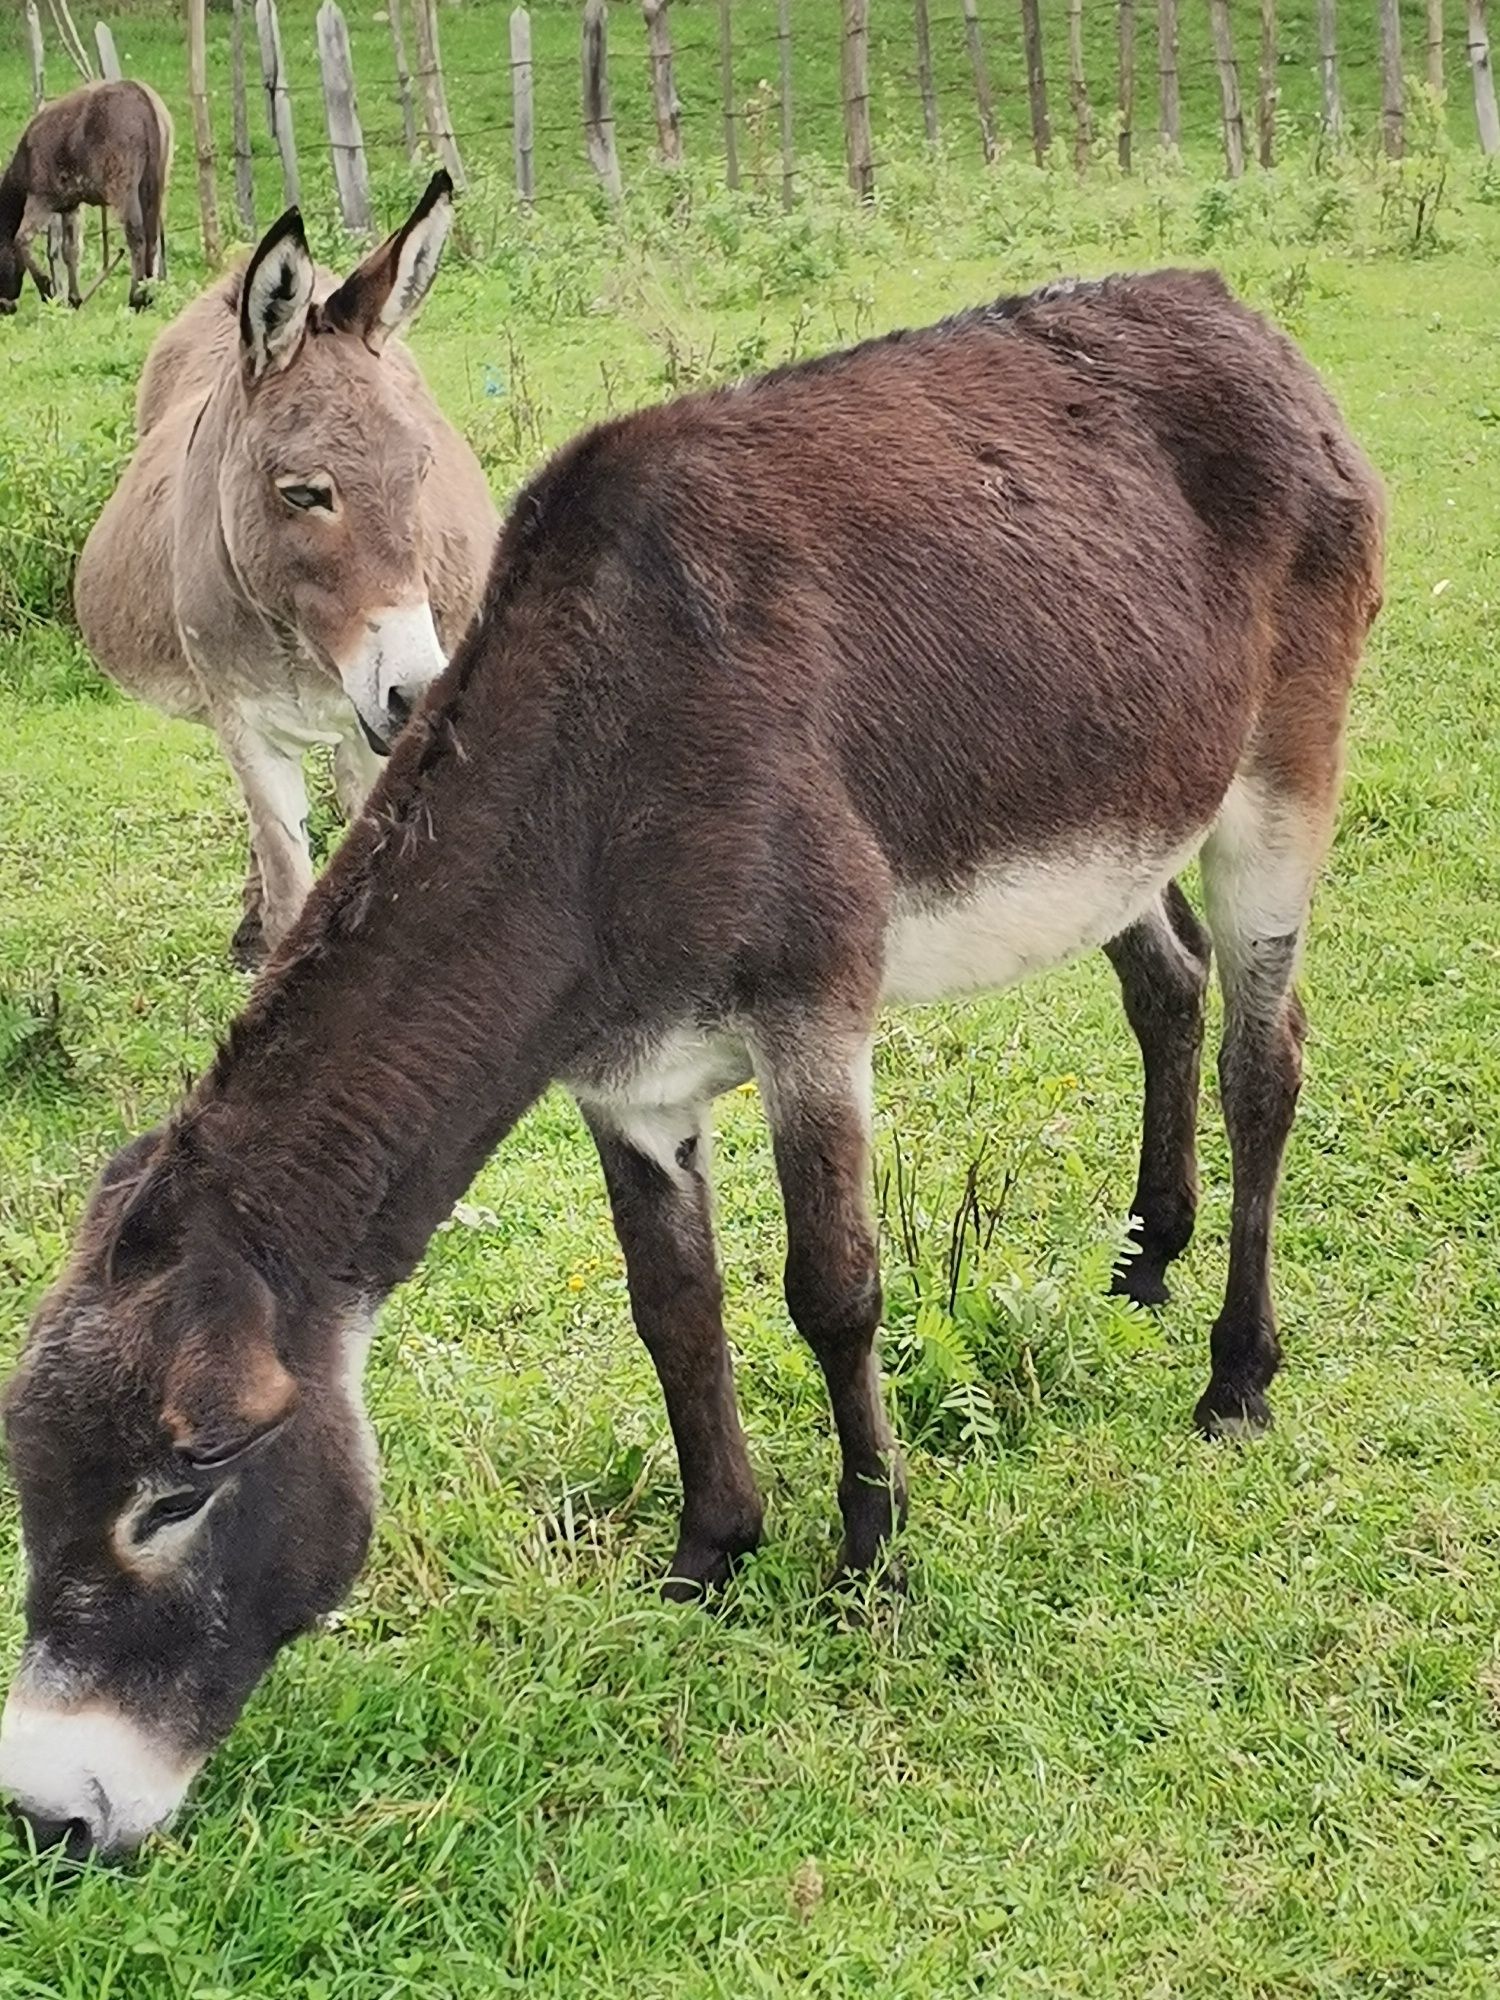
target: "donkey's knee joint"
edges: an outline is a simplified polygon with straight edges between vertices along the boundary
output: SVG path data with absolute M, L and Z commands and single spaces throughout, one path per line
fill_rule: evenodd
M 883 1300 L 879 1274 L 873 1263 L 866 1270 L 845 1275 L 830 1273 L 826 1269 L 788 1264 L 784 1290 L 790 1315 L 798 1330 L 818 1355 L 841 1352 L 851 1346 L 864 1347 L 873 1337 L 880 1320 Z

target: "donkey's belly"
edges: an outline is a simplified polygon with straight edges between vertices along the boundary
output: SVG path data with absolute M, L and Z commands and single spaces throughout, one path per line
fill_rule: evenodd
M 1171 876 L 1193 856 L 1203 836 L 1126 853 L 1100 847 L 1085 853 L 1001 864 L 984 872 L 964 890 L 946 895 L 909 891 L 901 895 L 887 933 L 884 999 L 895 1002 L 920 1002 L 1007 986 L 1108 941 L 1141 915 Z

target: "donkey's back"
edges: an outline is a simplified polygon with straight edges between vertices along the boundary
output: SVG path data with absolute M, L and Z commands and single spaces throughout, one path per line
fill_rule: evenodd
M 640 755 L 671 797 L 670 761 L 681 739 L 729 771 L 762 745 L 766 785 L 794 791 L 812 762 L 820 780 L 780 808 L 845 806 L 878 848 L 897 886 L 948 889 L 1001 860 L 1117 849 L 1132 874 L 1204 839 L 1237 776 L 1306 764 L 1309 789 L 1329 794 L 1353 664 L 1379 599 L 1383 506 L 1379 483 L 1305 360 L 1209 273 L 1168 272 L 1057 287 L 624 419 L 584 437 L 539 480 L 516 518 L 545 523 L 558 572 L 589 576 L 597 613 L 618 632 L 634 621 L 672 634 L 672 644 L 630 648 Z M 682 717 L 681 734 L 656 728 L 666 710 Z

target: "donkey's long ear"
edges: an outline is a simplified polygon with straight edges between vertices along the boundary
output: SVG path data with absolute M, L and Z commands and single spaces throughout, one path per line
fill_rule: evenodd
M 451 226 L 453 184 L 447 171 L 439 171 L 432 179 L 418 205 L 404 225 L 365 260 L 321 307 L 321 321 L 329 328 L 358 335 L 370 348 L 377 349 L 409 323 L 429 291 Z
M 286 366 L 298 350 L 306 329 L 314 289 L 315 267 L 308 247 L 299 210 L 291 208 L 271 227 L 252 257 L 242 282 L 239 313 L 241 350 L 251 382 Z
M 170 1166 L 159 1157 L 147 1162 L 133 1184 L 125 1180 L 118 1187 L 117 1205 L 107 1227 L 102 1251 L 105 1283 L 110 1286 L 166 1264 L 178 1240 L 178 1218 L 172 1194 Z

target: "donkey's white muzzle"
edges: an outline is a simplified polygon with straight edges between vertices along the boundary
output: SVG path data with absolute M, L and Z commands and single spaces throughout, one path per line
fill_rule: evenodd
M 433 620 L 430 603 L 426 601 L 386 609 L 367 617 L 361 639 L 354 650 L 336 663 L 343 687 L 355 709 L 367 736 L 376 747 L 387 750 L 431 683 L 440 675 L 447 663 Z
M 62 1707 L 28 1695 L 20 1685 L 12 1690 L 0 1721 L 0 1789 L 32 1827 L 39 1847 L 65 1843 L 76 1857 L 92 1851 L 115 1856 L 133 1851 L 150 1833 L 167 1825 L 179 1807 L 203 1758 L 182 1758 L 117 1708 L 101 1700 Z

